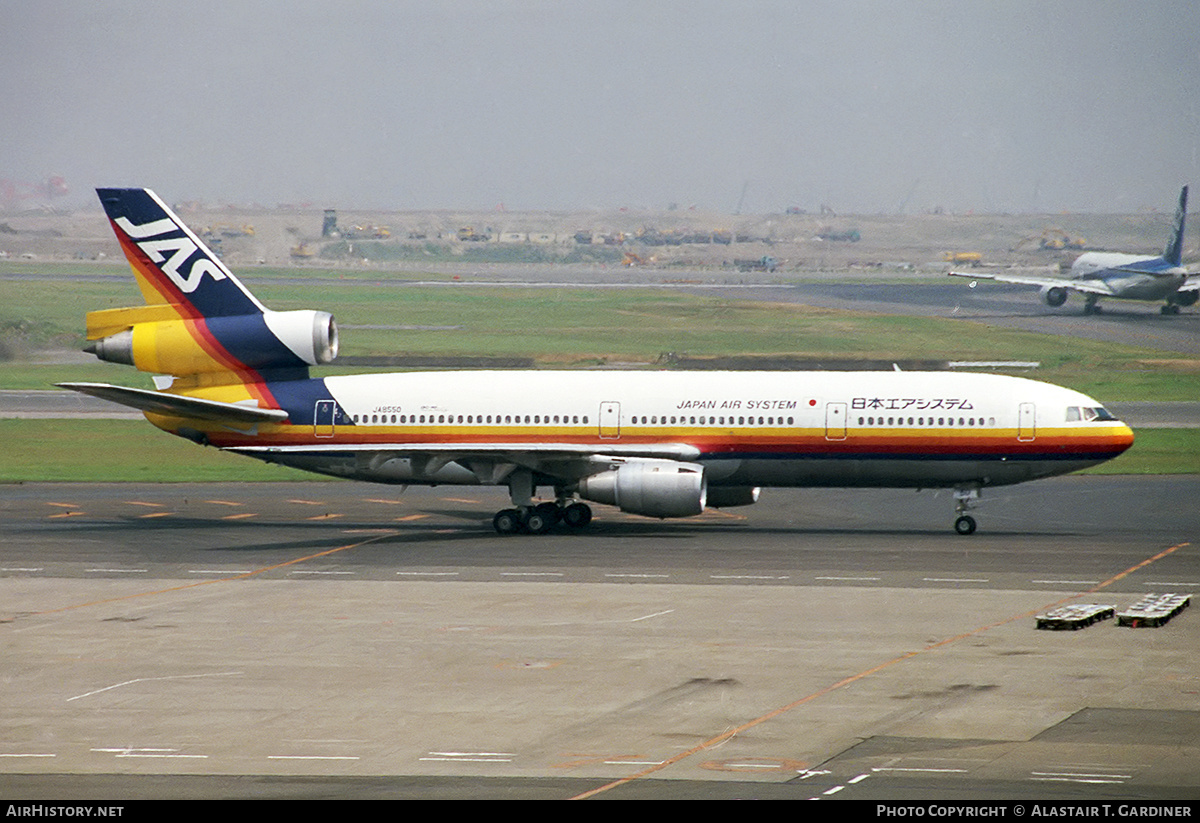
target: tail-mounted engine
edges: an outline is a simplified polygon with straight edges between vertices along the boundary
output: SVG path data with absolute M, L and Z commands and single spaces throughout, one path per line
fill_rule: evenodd
M 189 319 L 180 317 L 174 306 L 158 305 L 93 312 L 88 315 L 89 344 L 84 348 L 102 360 L 132 365 L 142 371 L 179 376 L 227 371 L 286 369 L 328 363 L 336 357 L 338 349 L 338 331 L 334 318 L 327 312 L 305 310 Z

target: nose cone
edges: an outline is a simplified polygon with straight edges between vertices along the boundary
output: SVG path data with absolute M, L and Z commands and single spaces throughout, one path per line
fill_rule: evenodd
M 1129 426 L 1122 422 L 1115 426 L 1112 436 L 1114 447 L 1114 456 L 1124 452 L 1133 445 L 1135 438 L 1133 431 Z

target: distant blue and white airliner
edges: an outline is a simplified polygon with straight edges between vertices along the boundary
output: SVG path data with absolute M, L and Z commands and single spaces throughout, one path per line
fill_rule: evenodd
M 1149 301 L 1165 301 L 1161 309 L 1162 314 L 1177 314 L 1181 308 L 1195 304 L 1200 296 L 1200 277 L 1190 275 L 1182 263 L 1183 240 L 1187 206 L 1188 187 L 1184 186 L 1181 192 L 1171 235 L 1162 254 L 1156 257 L 1126 253 L 1090 252 L 1080 255 L 1071 266 L 1070 277 L 1064 278 L 986 274 L 951 271 L 950 276 L 1040 287 L 1040 298 L 1051 307 L 1062 306 L 1072 290 L 1085 296 L 1084 314 L 1100 314 L 1099 298 Z

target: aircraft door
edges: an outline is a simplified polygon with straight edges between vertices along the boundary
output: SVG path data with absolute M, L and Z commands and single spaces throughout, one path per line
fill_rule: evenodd
M 620 403 L 615 401 L 605 401 L 600 403 L 599 416 L 599 437 L 607 439 L 620 439 Z
M 1036 411 L 1034 403 L 1021 403 L 1019 409 L 1018 440 L 1027 442 L 1035 440 L 1036 432 Z
M 836 441 L 845 440 L 847 436 L 847 407 L 845 403 L 831 403 L 826 403 L 826 439 Z
M 314 437 L 334 437 L 334 430 L 337 406 L 336 401 L 329 399 L 316 401 L 314 417 Z

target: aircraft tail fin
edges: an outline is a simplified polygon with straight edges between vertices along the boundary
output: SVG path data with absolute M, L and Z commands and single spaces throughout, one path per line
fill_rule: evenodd
M 238 280 L 221 261 L 154 192 L 148 189 L 114 189 L 97 189 L 97 193 L 135 276 L 146 303 L 150 305 L 166 304 L 173 307 L 180 316 L 190 318 L 261 314 L 265 308 Z
M 1178 206 L 1174 216 L 1172 234 L 1163 252 L 1163 257 L 1171 266 L 1178 267 L 1182 265 L 1182 258 L 1183 240 L 1187 209 L 1188 186 L 1184 185 L 1181 191 Z
M 295 379 L 307 376 L 307 366 L 330 362 L 336 356 L 338 345 L 337 327 L 330 313 L 315 311 L 274 312 L 267 309 L 159 197 L 148 189 L 98 188 L 97 192 L 147 305 L 90 312 L 87 319 L 88 350 L 103 360 L 134 365 L 138 370 L 179 377 L 206 375 L 209 383 L 260 382 L 267 371 Z

